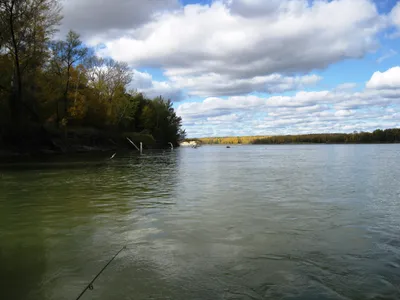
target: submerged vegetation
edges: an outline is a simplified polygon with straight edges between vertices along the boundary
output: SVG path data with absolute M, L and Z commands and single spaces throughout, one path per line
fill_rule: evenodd
M 400 143 L 400 129 L 395 128 L 393 129 L 388 129 L 384 130 L 378 129 L 372 132 L 355 132 L 347 134 L 345 133 L 319 134 L 290 135 L 272 136 L 258 136 L 236 137 L 226 137 L 204 138 L 197 139 L 203 144 L 290 144 L 313 143 Z
M 51 40 L 61 20 L 61 8 L 57 0 L 0 0 L 0 146 L 6 147 L 10 145 L 16 149 L 45 146 L 54 149 L 60 148 L 65 149 L 71 144 L 82 143 L 86 145 L 116 145 L 127 136 L 132 136 L 148 145 L 166 146 L 170 142 L 176 145 L 185 134 L 181 127 L 181 118 L 176 115 L 171 101 L 161 98 L 149 99 L 140 93 L 129 89 L 129 85 L 132 79 L 132 74 L 128 65 L 108 58 L 97 57 L 92 49 L 86 47 L 82 42 L 78 33 L 70 31 L 64 40 Z

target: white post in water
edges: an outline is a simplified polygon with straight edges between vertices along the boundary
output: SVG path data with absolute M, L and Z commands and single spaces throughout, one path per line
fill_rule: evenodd
M 170 141 L 169 144 L 171 146 L 171 150 L 175 149 L 174 148 L 172 143 Z
M 127 136 L 126 139 L 139 151 L 141 150 L 135 145 L 137 144 L 134 144 L 132 140 L 130 140 Z
M 141 141 L 140 143 L 140 154 L 142 154 L 143 150 L 143 145 Z

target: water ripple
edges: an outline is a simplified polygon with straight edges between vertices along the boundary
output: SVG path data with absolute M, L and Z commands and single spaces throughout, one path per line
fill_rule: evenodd
M 400 169 L 392 167 L 400 163 L 399 145 L 343 145 L 287 146 L 232 147 L 228 152 L 224 147 L 203 147 L 196 149 L 178 149 L 173 151 L 119 154 L 112 161 L 99 157 L 60 158 L 39 162 L 19 162 L 0 166 L 0 281 L 6 283 L 0 293 L 0 299 L 73 299 L 108 260 L 124 245 L 129 246 L 99 278 L 90 297 L 97 299 L 400 299 L 400 184 Z

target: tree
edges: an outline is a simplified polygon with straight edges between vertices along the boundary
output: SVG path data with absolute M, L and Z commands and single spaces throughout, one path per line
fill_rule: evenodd
M 98 91 L 98 97 L 108 102 L 112 102 L 114 97 L 119 89 L 124 88 L 131 82 L 132 78 L 132 74 L 127 64 L 125 63 L 117 62 L 111 58 L 105 59 L 94 56 L 89 59 L 86 64 L 88 72 L 89 85 Z
M 9 102 L 9 106 L 13 120 L 14 119 L 17 126 L 22 124 L 22 111 L 24 107 L 29 113 L 37 118 L 37 116 L 31 106 L 27 104 L 23 96 L 24 86 L 28 75 L 34 72 L 43 61 L 46 50 L 46 44 L 56 30 L 56 26 L 61 19 L 60 14 L 60 6 L 57 0 L 0 0 L 0 53 L 8 56 L 12 62 L 13 66 L 11 86 L 11 96 Z
M 170 141 L 175 145 L 177 145 L 179 141 L 184 139 L 186 134 L 182 127 L 182 119 L 176 115 L 175 111 L 173 108 L 173 104 L 171 100 L 166 100 L 161 97 L 158 97 L 146 103 L 143 109 L 141 115 L 141 120 L 144 125 L 145 129 L 149 131 L 154 137 L 158 143 L 162 146 L 166 146 Z
M 83 45 L 81 40 L 79 34 L 73 31 L 69 31 L 66 37 L 66 41 L 57 41 L 52 43 L 51 47 L 52 51 L 52 55 L 51 66 L 55 74 L 59 76 L 61 80 L 63 87 L 62 95 L 63 103 L 63 118 L 67 118 L 68 114 L 69 105 L 68 104 L 68 94 L 70 90 L 71 75 L 72 69 L 77 63 L 81 62 L 85 59 L 88 52 L 88 48 Z M 60 121 L 59 106 L 59 101 L 57 101 L 56 107 L 57 125 Z
M 83 138 L 91 140 L 103 136 L 113 136 L 116 140 L 127 134 L 135 133 L 139 136 L 145 132 L 156 137 L 160 145 L 165 145 L 170 141 L 176 145 L 179 138 L 184 136 L 185 132 L 181 128 L 181 119 L 176 115 L 171 101 L 166 101 L 160 97 L 152 100 L 137 92 L 128 90 L 132 77 L 132 72 L 128 65 L 109 58 L 100 58 L 90 54 L 93 50 L 87 48 L 80 39 L 79 34 L 70 30 L 64 40 L 50 41 L 61 18 L 59 0 L 0 0 L 0 143 L 17 146 L 21 148 L 44 145 L 54 149 L 67 147 L 69 139 L 79 132 L 88 132 Z M 66 125 L 63 129 L 57 128 L 61 121 Z M 60 145 L 59 139 L 63 140 Z
M 128 111 L 127 109 L 132 103 L 130 97 L 126 91 L 126 86 L 132 81 L 132 74 L 129 67 L 126 63 L 117 62 L 112 59 L 105 59 L 94 56 L 87 60 L 86 64 L 88 81 L 88 85 L 93 91 L 99 102 L 102 105 L 106 107 L 108 119 L 108 123 L 114 126 L 118 126 L 118 125 L 124 117 Z
M 376 142 L 385 142 L 386 138 L 385 132 L 384 131 L 380 129 L 377 129 L 372 133 L 373 139 Z

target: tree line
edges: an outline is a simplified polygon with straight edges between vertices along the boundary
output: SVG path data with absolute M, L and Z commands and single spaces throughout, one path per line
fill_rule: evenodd
M 273 136 L 264 138 L 260 138 L 253 141 L 253 144 L 269 144 L 312 143 L 334 143 L 338 144 L 343 143 L 343 144 L 360 143 L 400 143 L 400 129 L 394 128 L 392 129 L 386 129 L 384 130 L 378 129 L 372 132 L 355 132 L 346 134 L 346 133 L 318 134 L 295 135 L 277 136 Z
M 194 140 L 202 144 L 231 144 L 251 144 L 256 140 L 262 138 L 266 138 L 269 136 L 237 136 L 233 137 L 209 137 L 197 139 L 188 139 L 188 141 L 194 141 Z
M 202 138 L 196 140 L 203 144 L 291 144 L 314 143 L 334 143 L 338 144 L 363 143 L 400 143 L 400 128 L 393 128 L 384 130 L 378 129 L 372 132 L 364 132 L 342 133 L 320 134 L 285 135 L 273 136 L 256 136 L 234 137 L 224 137 Z
M 0 0 L 0 144 L 17 144 L 27 140 L 31 142 L 48 141 L 56 136 L 66 138 L 72 133 L 112 133 L 116 136 L 126 133 L 148 135 L 157 145 L 164 146 L 171 142 L 176 145 L 185 134 L 180 117 L 176 115 L 172 102 L 161 97 L 150 99 L 128 87 L 132 80 L 132 72 L 127 64 L 108 58 L 102 58 L 95 55 L 93 50 L 85 46 L 77 32 L 70 31 L 63 40 L 53 40 L 54 35 L 62 19 L 60 2 L 56 0 Z

